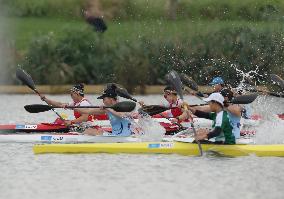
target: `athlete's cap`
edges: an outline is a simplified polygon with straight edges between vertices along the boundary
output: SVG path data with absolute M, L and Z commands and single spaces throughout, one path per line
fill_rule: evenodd
M 104 90 L 104 91 L 101 96 L 100 96 L 96 99 L 104 99 L 105 97 L 109 97 L 115 99 L 116 99 L 118 95 L 117 94 L 115 90 L 111 89 L 108 89 Z
M 209 85 L 215 85 L 220 84 L 224 84 L 224 79 L 223 81 L 222 77 L 216 77 L 214 78 L 213 78 L 212 82 L 209 83 Z
M 202 99 L 207 102 L 214 101 L 220 103 L 223 107 L 224 103 L 224 97 L 219 93 L 212 93 L 208 98 Z

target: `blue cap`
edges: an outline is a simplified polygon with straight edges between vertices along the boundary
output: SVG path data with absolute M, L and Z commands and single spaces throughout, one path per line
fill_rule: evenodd
M 220 84 L 224 84 L 224 80 L 220 77 L 217 77 L 213 78 L 212 82 L 209 83 L 209 85 L 215 85 Z

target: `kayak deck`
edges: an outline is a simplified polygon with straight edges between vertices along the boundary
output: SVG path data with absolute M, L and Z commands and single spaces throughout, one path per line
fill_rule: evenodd
M 52 153 L 120 153 L 139 154 L 143 153 L 148 154 L 176 154 L 193 156 L 197 156 L 199 153 L 198 145 L 197 144 L 178 142 L 140 142 L 138 143 L 106 143 L 84 144 L 52 144 L 36 145 L 32 148 L 35 154 Z M 256 155 L 257 156 L 267 156 L 284 157 L 284 145 L 222 145 L 206 144 L 202 144 L 202 148 L 204 152 L 212 151 L 218 153 L 222 155 L 235 157 L 238 156 Z

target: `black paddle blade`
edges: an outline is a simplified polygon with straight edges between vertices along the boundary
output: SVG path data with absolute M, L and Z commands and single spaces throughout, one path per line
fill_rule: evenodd
M 246 95 L 238 96 L 232 99 L 231 103 L 236 104 L 247 104 L 251 103 L 256 99 L 258 95 L 256 94 L 252 94 L 250 95 Z
M 130 95 L 127 91 L 126 89 L 120 88 L 116 88 L 116 92 L 118 96 L 128 99 L 133 100 L 131 101 L 137 102 L 137 100 Z
M 119 85 L 121 84 L 113 83 L 107 83 L 104 90 L 109 89 L 111 89 L 116 90 L 114 89 L 119 88 L 124 89 L 123 86 Z
M 163 106 L 157 105 L 150 105 L 148 106 L 144 106 L 138 110 L 140 111 L 138 112 L 145 112 L 149 115 L 152 116 L 163 112 L 169 109 L 169 108 Z
M 48 105 L 40 104 L 31 104 L 33 105 L 28 105 L 24 106 L 25 110 L 30 113 L 38 113 L 48 111 L 52 109 L 52 107 Z
M 183 95 L 182 88 L 183 88 L 181 80 L 177 72 L 173 70 L 167 75 L 169 76 L 167 76 L 169 83 L 170 81 L 170 84 L 174 87 L 181 99 L 183 99 Z
M 33 80 L 29 74 L 27 73 L 22 69 L 17 69 L 16 73 L 16 77 L 24 84 L 26 85 L 33 90 L 35 90 L 35 85 Z
M 181 73 L 180 76 L 180 78 L 183 83 L 184 84 L 190 88 L 191 89 L 195 91 L 198 91 L 198 87 L 197 83 L 185 74 L 183 73 Z
M 116 91 L 117 95 L 126 99 L 129 99 L 135 102 L 137 102 L 137 100 L 130 95 L 127 90 L 120 85 L 115 83 L 109 83 L 106 85 L 106 89 L 114 89 Z
M 284 90 L 284 80 L 282 78 L 275 74 L 270 74 L 270 77 L 273 83 L 274 83 L 283 89 L 281 90 Z
M 124 102 L 120 102 L 111 107 L 108 107 L 118 112 L 130 112 L 134 110 L 136 106 L 136 103 L 135 102 L 125 101 Z

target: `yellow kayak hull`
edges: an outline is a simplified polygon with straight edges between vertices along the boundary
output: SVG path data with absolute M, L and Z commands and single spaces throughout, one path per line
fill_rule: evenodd
M 46 144 L 36 145 L 32 148 L 35 154 L 52 153 L 112 153 L 145 154 L 175 154 L 195 156 L 199 155 L 198 145 L 193 143 L 173 142 L 139 142 L 135 143 L 105 143 L 83 144 Z M 218 153 L 222 155 L 235 157 L 236 156 L 243 156 L 252 155 L 261 156 L 265 156 L 284 157 L 284 145 L 237 145 L 222 145 L 206 144 L 202 144 L 202 148 L 204 152 L 212 151 Z

